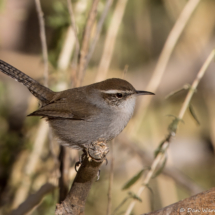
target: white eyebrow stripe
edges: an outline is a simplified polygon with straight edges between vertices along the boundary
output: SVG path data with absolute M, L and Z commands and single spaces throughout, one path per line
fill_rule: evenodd
M 108 94 L 112 94 L 121 93 L 125 93 L 125 91 L 119 90 L 101 90 L 101 92 Z
M 128 94 L 132 93 L 132 91 L 128 91 L 118 90 L 101 90 L 101 92 L 108 94 L 112 94 L 123 93 L 121 94 L 125 93 L 129 93 Z

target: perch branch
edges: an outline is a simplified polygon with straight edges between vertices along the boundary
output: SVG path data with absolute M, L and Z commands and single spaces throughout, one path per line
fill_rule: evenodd
M 79 214 L 80 215 L 84 215 L 84 210 L 87 197 L 88 194 L 92 184 L 96 179 L 99 170 L 102 163 L 108 152 L 108 148 L 106 144 L 104 143 L 97 142 L 94 144 L 92 144 L 92 147 L 89 147 L 88 156 L 84 156 L 84 158 L 76 176 L 74 180 L 70 190 L 66 198 L 61 204 L 57 204 L 57 209 L 56 207 L 55 215 L 59 215 L 66 214 L 75 215 Z
M 195 214 L 213 214 L 215 211 L 215 203 L 214 205 L 215 199 L 215 188 L 211 188 L 211 189 L 185 199 L 181 201 L 175 203 L 159 210 L 145 214 L 141 214 L 144 215 L 164 215 L 162 214 L 169 215 L 173 214 L 176 215 Z

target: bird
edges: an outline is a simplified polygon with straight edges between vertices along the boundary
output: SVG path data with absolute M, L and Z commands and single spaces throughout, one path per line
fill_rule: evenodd
M 65 90 L 59 92 L 55 92 L 41 84 L 27 75 L 4 61 L 0 60 L 0 71 L 26 86 L 31 93 L 41 102 L 40 108 L 27 116 L 39 116 L 46 119 L 59 143 L 64 146 L 79 150 L 87 149 L 92 142 L 100 141 L 109 142 L 121 133 L 133 115 L 137 96 L 142 95 L 155 95 L 154 93 L 146 91 L 138 91 L 126 80 L 117 78 L 113 78 L 89 85 Z

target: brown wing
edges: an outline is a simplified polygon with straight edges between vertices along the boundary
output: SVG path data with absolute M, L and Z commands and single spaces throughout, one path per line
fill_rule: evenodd
M 51 118 L 65 118 L 77 120 L 82 120 L 87 119 L 93 116 L 100 111 L 100 109 L 94 105 L 90 105 L 90 104 L 87 100 L 86 95 L 78 88 L 74 89 L 72 89 L 57 93 L 50 102 L 50 103 L 42 107 L 36 111 L 28 115 L 29 116 L 39 116 Z

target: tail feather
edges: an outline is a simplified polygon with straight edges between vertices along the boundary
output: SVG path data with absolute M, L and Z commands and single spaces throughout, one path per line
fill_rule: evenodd
M 42 102 L 43 105 L 48 104 L 52 99 L 55 94 L 55 93 L 48 88 L 42 85 L 22 72 L 5 62 L 1 60 L 0 61 L 0 71 L 2 71 L 2 72 L 16 80 L 26 86 L 31 93 Z

